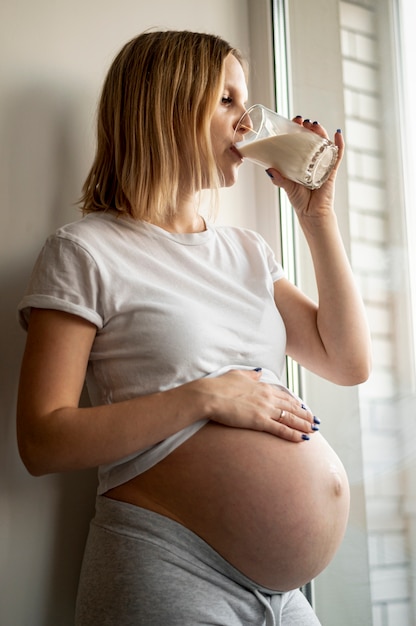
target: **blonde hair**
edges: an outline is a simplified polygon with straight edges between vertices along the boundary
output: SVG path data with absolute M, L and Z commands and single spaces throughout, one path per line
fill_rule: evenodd
M 224 60 L 231 52 L 245 68 L 245 63 L 240 53 L 218 36 L 186 31 L 158 31 L 143 33 L 125 45 L 112 63 L 104 83 L 98 110 L 96 156 L 83 188 L 83 194 L 80 202 L 83 213 L 111 209 L 144 220 L 164 219 L 175 214 L 182 193 L 195 193 L 203 188 L 218 189 L 221 185 L 221 175 L 216 165 L 212 150 L 210 134 L 210 121 L 219 99 L 224 77 Z

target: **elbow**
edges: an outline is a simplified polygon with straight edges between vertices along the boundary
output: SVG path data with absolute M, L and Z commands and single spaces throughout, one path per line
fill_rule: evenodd
M 46 475 L 51 472 L 42 471 L 37 465 L 28 463 L 22 459 L 25 467 L 29 474 L 33 477 L 41 477 Z
M 31 476 L 38 477 L 53 473 L 53 469 L 50 468 L 48 462 L 48 456 L 43 448 L 35 436 L 25 433 L 21 433 L 18 428 L 17 439 L 19 454 L 24 466 Z
M 43 476 L 50 473 L 42 462 L 38 455 L 26 444 L 19 442 L 19 454 L 24 466 L 30 475 L 37 477 Z
M 370 374 L 371 373 L 362 371 L 360 374 L 360 372 L 356 372 L 355 374 L 350 376 L 347 380 L 342 383 L 345 386 L 356 386 L 365 383 L 368 379 Z
M 363 368 L 360 374 L 356 383 L 354 384 L 361 384 L 366 382 L 369 378 L 371 374 L 372 368 L 371 362 L 366 366 L 368 367 Z
M 366 382 L 369 378 L 371 374 L 372 370 L 372 353 L 370 347 L 367 352 L 356 365 L 356 371 L 355 376 L 356 380 L 353 384 L 357 385 Z
M 56 440 L 56 436 L 50 426 L 50 421 L 47 416 L 39 414 L 32 410 L 26 410 L 18 404 L 16 415 L 16 435 L 19 455 L 22 462 L 29 474 L 35 477 L 44 476 L 48 474 L 56 473 L 59 469 L 62 457 L 62 446 L 59 445 L 62 440 Z
M 337 383 L 343 386 L 354 386 L 365 383 L 368 379 L 371 373 L 372 368 L 372 364 L 371 357 L 369 357 L 352 364 L 346 369 L 344 371 Z

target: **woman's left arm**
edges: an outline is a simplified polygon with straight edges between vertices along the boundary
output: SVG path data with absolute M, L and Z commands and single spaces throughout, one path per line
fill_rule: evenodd
M 340 233 L 334 208 L 334 189 L 337 170 L 343 156 L 344 146 L 342 134 L 337 132 L 334 140 L 338 148 L 338 158 L 336 166 L 327 182 L 319 189 L 313 191 L 284 178 L 274 169 L 268 171 L 274 183 L 285 190 L 296 214 L 310 250 L 314 267 L 318 293 L 318 305 L 314 303 L 286 279 L 275 282 L 275 300 L 286 326 L 287 334 L 287 352 L 299 363 L 321 376 L 341 385 L 355 385 L 367 379 L 371 366 L 371 346 L 370 335 L 362 300 L 359 294 Z M 327 132 L 319 125 L 296 118 L 297 122 L 325 137 Z

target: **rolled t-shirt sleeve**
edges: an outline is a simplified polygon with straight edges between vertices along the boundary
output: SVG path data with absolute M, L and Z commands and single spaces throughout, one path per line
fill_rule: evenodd
M 275 282 L 280 279 L 285 277 L 285 273 L 283 268 L 281 264 L 277 261 L 274 253 L 272 249 L 269 245 L 264 238 L 259 235 L 258 236 L 262 243 L 264 250 L 266 256 L 268 269 L 272 278 L 272 281 Z
M 48 239 L 39 255 L 35 265 L 24 296 L 18 306 L 19 323 L 27 330 L 30 312 L 31 308 L 53 309 L 76 315 L 87 320 L 101 329 L 104 323 L 104 315 L 100 305 L 100 277 L 97 264 L 88 251 L 79 244 L 67 238 L 53 235 Z

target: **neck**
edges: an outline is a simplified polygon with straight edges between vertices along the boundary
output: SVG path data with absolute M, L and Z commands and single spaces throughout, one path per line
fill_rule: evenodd
M 158 222 L 152 222 L 156 225 L 165 230 L 169 232 L 181 234 L 188 233 L 194 233 L 201 232 L 206 230 L 206 225 L 205 221 L 201 216 L 197 214 L 194 219 L 190 220 L 186 219 L 182 219 L 175 217 L 169 220 Z
M 178 211 L 173 216 L 169 216 L 162 220 L 152 221 L 152 223 L 169 232 L 176 233 L 194 233 L 206 230 L 206 225 L 204 220 L 195 207 L 195 201 L 190 200 L 182 203 Z

